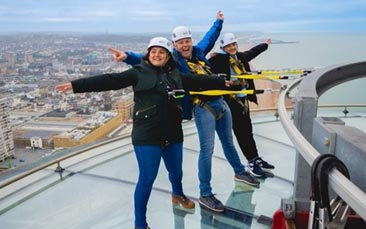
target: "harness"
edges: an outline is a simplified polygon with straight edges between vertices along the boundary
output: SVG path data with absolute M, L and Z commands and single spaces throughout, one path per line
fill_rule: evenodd
M 246 71 L 245 70 L 243 63 L 242 64 L 241 60 L 236 61 L 234 57 L 230 56 L 229 59 L 230 66 L 231 66 L 236 73 L 237 75 L 241 75 L 245 74 Z
M 195 60 L 187 60 L 186 58 L 186 62 L 191 72 L 192 73 L 204 75 L 202 74 L 212 74 L 211 70 L 209 66 L 207 66 L 205 62 L 196 58 Z
M 212 73 L 210 67 L 206 65 L 207 64 L 203 61 L 197 59 L 197 58 L 194 60 L 187 60 L 186 58 L 186 62 L 191 72 L 197 74 L 201 75 L 206 74 L 210 74 Z M 196 96 L 194 97 L 193 98 L 193 104 L 196 105 L 197 105 L 205 109 L 211 113 L 215 118 L 217 120 L 221 119 L 224 115 L 226 111 L 226 108 L 223 109 L 220 113 L 216 113 L 214 109 L 207 104 L 207 102 L 202 100 Z
M 236 61 L 234 57 L 230 56 L 229 59 L 229 61 L 230 65 L 237 75 L 242 75 L 246 72 L 243 64 L 241 61 L 241 60 Z M 246 98 L 243 100 L 236 96 L 236 94 L 231 94 L 230 97 L 230 101 L 231 99 L 237 102 L 243 109 L 244 114 L 248 112 L 249 110 L 249 106 L 248 101 Z M 243 81 L 243 79 L 238 79 L 239 81 Z
M 193 104 L 196 105 L 197 105 L 205 109 L 211 113 L 215 118 L 217 120 L 221 119 L 224 115 L 226 111 L 226 108 L 222 109 L 220 113 L 216 113 L 214 109 L 207 104 L 207 102 L 203 101 L 196 97 L 197 98 L 193 98 Z

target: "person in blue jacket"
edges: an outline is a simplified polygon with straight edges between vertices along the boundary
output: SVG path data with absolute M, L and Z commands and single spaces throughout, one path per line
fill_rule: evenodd
M 214 76 L 181 73 L 176 68 L 176 64 L 171 55 L 171 43 L 168 39 L 161 37 L 155 37 L 149 43 L 146 54 L 139 65 L 120 73 L 105 74 L 78 79 L 67 83 L 56 85 L 55 90 L 63 93 L 72 89 L 74 93 L 95 92 L 120 89 L 133 85 L 134 97 L 134 103 L 132 141 L 139 169 L 139 176 L 134 195 L 135 205 L 135 229 L 149 229 L 146 218 L 147 205 L 154 181 L 158 173 L 160 163 L 162 158 L 167 169 L 172 189 L 172 202 L 180 205 L 184 208 L 191 209 L 195 207 L 194 202 L 185 196 L 183 192 L 182 182 L 183 170 L 182 172 L 183 144 L 182 113 L 179 102 L 181 97 L 178 93 L 188 89 L 195 90 L 228 89 L 232 83 L 220 77 Z M 236 86 L 231 86 L 235 90 L 241 89 Z
M 216 212 L 223 212 L 225 208 L 221 201 L 216 198 L 212 191 L 211 183 L 212 173 L 212 158 L 214 150 L 215 130 L 217 133 L 222 145 L 224 154 L 227 160 L 235 172 L 234 180 L 258 187 L 260 182 L 245 170 L 245 166 L 241 163 L 240 158 L 233 141 L 231 112 L 227 104 L 224 100 L 222 96 L 206 96 L 198 95 L 190 97 L 187 95 L 182 102 L 184 114 L 184 119 L 191 119 L 193 110 L 200 143 L 200 149 L 198 161 L 198 171 L 200 195 L 199 202 L 201 206 Z M 173 56 L 177 62 L 177 68 L 184 73 L 211 74 L 210 65 L 206 57 L 207 54 L 211 51 L 220 35 L 222 28 L 224 17 L 220 10 L 217 14 L 217 18 L 213 25 L 203 38 L 197 45 L 193 45 L 192 40 L 192 32 L 185 26 L 179 26 L 174 29 L 172 33 L 172 40 L 174 47 Z M 139 54 L 132 52 L 122 52 L 112 49 L 115 61 L 122 60 L 128 64 L 135 65 L 143 54 Z

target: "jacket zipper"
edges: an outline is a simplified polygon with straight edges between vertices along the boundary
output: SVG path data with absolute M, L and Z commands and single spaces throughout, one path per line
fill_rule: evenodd
M 152 105 L 152 106 L 145 108 L 141 110 L 139 110 L 136 112 L 136 116 L 140 115 L 139 114 L 139 113 L 144 112 L 148 110 L 152 109 L 156 107 L 156 105 Z

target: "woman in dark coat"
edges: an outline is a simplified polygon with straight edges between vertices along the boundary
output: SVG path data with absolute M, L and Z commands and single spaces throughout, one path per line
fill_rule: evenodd
M 182 111 L 179 100 L 184 94 L 184 88 L 196 91 L 214 89 L 227 89 L 232 84 L 221 77 L 180 73 L 176 68 L 171 53 L 171 42 L 165 38 L 155 37 L 150 42 L 146 54 L 139 65 L 120 73 L 105 74 L 76 80 L 68 83 L 57 85 L 55 89 L 61 93 L 72 89 L 74 93 L 93 92 L 122 89 L 129 86 L 133 86 L 135 106 L 134 104 L 132 140 L 139 168 L 139 176 L 134 195 L 135 205 L 135 228 L 149 228 L 146 219 L 147 204 L 151 193 L 153 184 L 158 172 L 160 162 L 162 157 L 168 171 L 172 189 L 172 203 L 180 204 L 185 208 L 195 208 L 195 203 L 184 195 L 182 185 L 182 154 L 183 148 Z

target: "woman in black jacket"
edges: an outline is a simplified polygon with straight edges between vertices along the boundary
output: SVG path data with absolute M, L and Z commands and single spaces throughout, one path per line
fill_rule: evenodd
M 172 189 L 172 203 L 180 204 L 185 208 L 195 208 L 195 203 L 184 195 L 182 185 L 182 152 L 183 148 L 182 111 L 178 101 L 184 94 L 184 89 L 194 90 L 194 91 L 214 89 L 228 89 L 232 82 L 219 77 L 180 73 L 175 67 L 175 63 L 171 57 L 171 42 L 165 38 L 157 37 L 151 40 L 148 46 L 148 51 L 139 65 L 120 73 L 105 74 L 76 80 L 68 83 L 57 85 L 55 89 L 61 92 L 71 90 L 75 93 L 116 90 L 130 86 L 133 86 L 135 106 L 134 104 L 132 140 L 139 168 L 139 176 L 134 195 L 135 205 L 135 228 L 148 228 L 146 217 L 147 205 L 154 181 L 157 175 L 161 159 L 162 157 L 168 171 Z
M 266 175 L 264 171 L 274 169 L 274 166 L 265 161 L 260 157 L 259 157 L 255 141 L 253 137 L 248 100 L 257 103 L 257 98 L 255 94 L 243 95 L 245 94 L 236 94 L 238 95 L 227 96 L 225 98 L 230 108 L 232 115 L 233 130 L 242 152 L 248 161 L 249 170 L 252 175 L 256 177 L 265 177 Z M 268 38 L 265 43 L 260 44 L 244 52 L 238 52 L 238 46 L 236 37 L 231 33 L 225 33 L 221 36 L 220 43 L 221 50 L 215 55 L 209 59 L 212 72 L 217 73 L 223 73 L 230 77 L 230 80 L 236 79 L 234 75 L 240 75 L 251 71 L 249 62 L 261 53 L 266 50 L 271 42 Z M 255 90 L 254 80 L 250 79 L 246 81 L 246 87 L 242 89 Z

